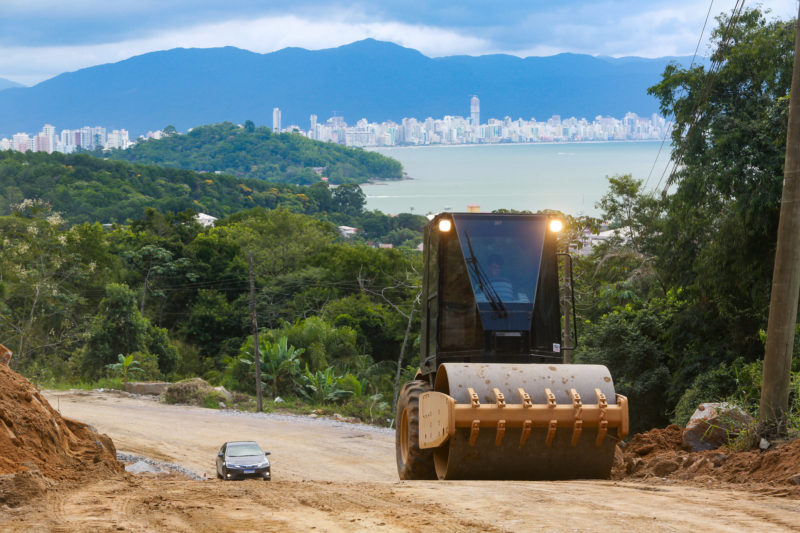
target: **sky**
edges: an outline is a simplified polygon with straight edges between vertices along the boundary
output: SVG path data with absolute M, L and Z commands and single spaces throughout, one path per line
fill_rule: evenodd
M 195 48 L 234 46 L 263 54 L 291 46 L 313 49 L 331 48 L 366 38 L 389 41 L 418 50 L 430 57 L 503 53 L 521 56 L 544 56 L 567 52 L 595 55 L 657 57 L 693 54 L 710 5 L 711 15 L 699 53 L 708 55 L 708 35 L 716 23 L 712 17 L 731 12 L 736 0 L 358 0 L 346 2 L 335 0 L 51 0 L 0 0 L 0 77 L 31 86 L 59 74 L 99 64 L 117 62 L 143 53 L 180 47 Z M 759 5 L 771 11 L 770 18 L 788 19 L 798 15 L 798 0 L 765 0 Z

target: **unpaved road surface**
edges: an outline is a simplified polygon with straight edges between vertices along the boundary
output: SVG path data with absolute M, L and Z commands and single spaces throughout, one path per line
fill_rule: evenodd
M 59 487 L 26 507 L 0 510 L 0 531 L 395 531 L 715 531 L 800 531 L 800 501 L 740 490 L 667 483 L 661 480 L 634 483 L 605 481 L 547 482 L 398 482 L 394 462 L 394 436 L 387 430 L 305 417 L 248 414 L 160 404 L 152 400 L 108 393 L 47 392 L 47 399 L 65 416 L 86 422 L 112 437 L 119 451 L 179 464 L 210 479 L 196 482 L 176 475 L 122 475 L 73 487 Z M 214 466 L 215 452 L 225 440 L 253 439 L 272 452 L 273 481 L 222 482 L 215 479 Z

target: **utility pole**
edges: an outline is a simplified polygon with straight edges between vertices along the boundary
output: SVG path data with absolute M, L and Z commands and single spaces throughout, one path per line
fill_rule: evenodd
M 782 193 L 777 245 L 772 282 L 760 404 L 760 421 L 762 428 L 776 428 L 780 431 L 788 411 L 789 384 L 800 284 L 800 55 L 800 8 L 796 25 L 795 48 L 785 158 L 784 180 Z
M 563 332 L 564 336 L 562 348 L 563 364 L 571 364 L 571 350 L 564 348 L 571 345 L 570 339 L 572 334 L 571 330 L 570 317 L 572 312 L 571 305 L 571 280 L 568 269 L 567 262 L 572 260 L 568 257 L 569 252 L 569 244 L 566 244 L 563 264 L 564 266 L 564 292 L 563 296 L 564 308 L 564 323 Z
M 253 258 L 252 251 L 249 251 L 249 270 L 250 292 L 250 304 L 252 331 L 253 337 L 255 374 L 257 402 L 257 412 L 262 412 L 262 399 L 261 376 L 259 350 L 258 327 L 257 322 L 255 300 L 254 275 L 253 266 Z

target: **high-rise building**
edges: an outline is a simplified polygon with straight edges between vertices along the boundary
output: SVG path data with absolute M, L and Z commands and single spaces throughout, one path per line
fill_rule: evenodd
M 318 139 L 317 124 L 317 122 L 318 118 L 316 114 L 311 114 L 310 117 L 310 130 L 309 137 L 313 139 Z
M 33 147 L 31 138 L 25 133 L 17 133 L 12 136 L 12 149 L 21 152 L 26 152 L 32 150 Z
M 475 95 L 473 95 L 470 101 L 470 109 L 471 125 L 475 128 L 479 127 L 480 123 L 480 103 L 479 98 Z
M 273 110 L 273 122 L 272 120 L 273 125 L 272 130 L 277 133 L 281 131 L 281 110 L 276 106 Z
M 107 136 L 106 127 L 97 126 L 92 128 L 91 129 L 91 143 L 93 148 L 100 148 L 105 147 L 107 140 Z
M 80 142 L 76 144 L 78 144 L 82 149 L 91 150 L 94 148 L 93 141 L 92 132 L 91 127 L 85 126 L 80 129 Z
M 127 148 L 130 144 L 129 135 L 127 130 L 122 129 L 120 130 L 114 130 L 110 133 L 107 136 L 106 148 L 113 149 L 123 149 Z
M 54 149 L 54 138 L 42 132 L 34 136 L 33 143 L 33 151 L 40 152 L 52 153 Z

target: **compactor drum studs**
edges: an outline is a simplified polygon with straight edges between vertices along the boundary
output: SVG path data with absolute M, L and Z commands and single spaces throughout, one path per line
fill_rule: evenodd
M 563 479 L 608 477 L 612 466 L 616 442 L 628 434 L 628 410 L 626 397 L 616 394 L 609 371 L 605 366 L 562 364 L 561 312 L 558 270 L 558 254 L 554 219 L 548 215 L 446 213 L 438 215 L 426 228 L 424 248 L 423 303 L 420 368 L 417 379 L 404 385 L 397 406 L 396 447 L 399 478 L 403 479 Z

